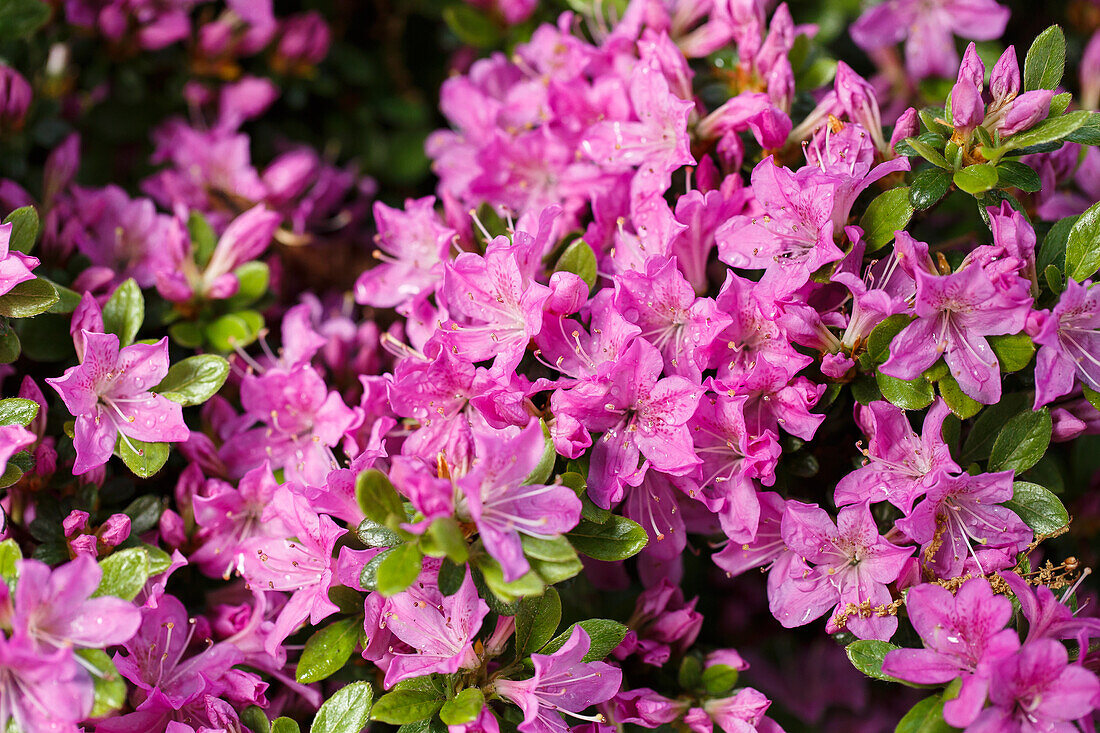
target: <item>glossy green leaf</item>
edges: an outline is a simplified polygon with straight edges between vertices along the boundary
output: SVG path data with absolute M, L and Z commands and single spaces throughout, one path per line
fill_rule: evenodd
M 584 520 L 566 535 L 576 551 L 598 560 L 617 561 L 631 557 L 641 551 L 648 542 L 648 535 L 640 525 L 622 516 L 613 515 L 606 524 L 597 524 Z
M 38 278 L 19 283 L 4 295 L 0 296 L 0 316 L 5 316 L 11 318 L 31 318 L 47 311 L 59 301 L 59 295 L 53 286 L 44 279 Z
M 882 672 L 883 661 L 887 653 L 900 647 L 884 641 L 868 639 L 853 642 L 846 647 L 846 653 L 853 666 L 865 675 L 874 679 L 890 681 L 894 678 Z
M 296 678 L 298 682 L 307 684 L 320 681 L 332 675 L 344 665 L 354 652 L 363 623 L 362 616 L 338 620 L 317 631 L 307 640 L 296 668 Z
M 1052 25 L 1044 31 L 1034 40 L 1025 57 L 1023 77 L 1023 87 L 1025 91 L 1044 89 L 1053 90 L 1057 87 L 1063 76 L 1066 57 L 1066 43 L 1064 33 L 1058 25 Z
M 354 682 L 339 689 L 321 705 L 316 714 L 310 729 L 310 733 L 359 733 L 368 723 L 371 718 L 372 688 L 368 682 Z
M 230 370 L 228 360 L 216 355 L 207 354 L 193 356 L 176 363 L 171 366 L 165 378 L 156 386 L 155 391 L 184 406 L 199 405 L 204 403 L 216 394 L 226 381 Z
M 947 192 L 952 180 L 952 171 L 933 166 L 923 168 L 916 173 L 910 184 L 910 201 L 914 208 L 920 210 L 927 209 L 939 201 Z
M 953 181 L 959 189 L 974 195 L 990 190 L 998 183 L 998 173 L 996 167 L 987 163 L 971 165 L 956 171 L 953 176 Z
M 1013 499 L 1002 504 L 1013 511 L 1037 534 L 1051 534 L 1066 526 L 1069 522 L 1068 512 L 1058 497 L 1044 487 L 1030 482 L 1016 481 L 1013 485 Z
M 144 295 L 134 279 L 130 278 L 117 287 L 103 307 L 104 328 L 107 333 L 115 333 L 119 338 L 120 344 L 123 348 L 133 343 L 144 321 L 145 313 Z
M 998 359 L 1002 373 L 1010 373 L 1020 371 L 1029 364 L 1035 352 L 1035 347 L 1030 337 L 1025 333 L 1016 334 L 1014 335 L 990 336 L 986 338 Z
M 515 617 L 515 645 L 518 655 L 523 656 L 539 651 L 553 636 L 560 622 L 562 611 L 560 597 L 553 587 L 547 589 L 543 595 L 524 599 L 520 602 L 518 611 Z
M 595 254 L 591 246 L 582 239 L 578 239 L 567 247 L 559 259 L 555 267 L 555 271 L 564 271 L 574 273 L 583 279 L 588 286 L 590 290 L 595 287 L 597 279 L 597 262 Z
M 377 524 L 386 525 L 392 517 L 402 521 L 406 518 L 403 503 L 389 479 L 381 472 L 376 469 L 370 469 L 358 474 L 356 481 L 356 495 L 357 501 L 365 516 Z
M 901 720 L 895 729 L 895 733 L 950 733 L 959 730 L 947 724 L 943 718 L 943 701 L 940 695 L 934 695 L 919 702 L 911 708 Z
M 995 471 L 1012 470 L 1019 473 L 1033 466 L 1044 454 L 1050 442 L 1052 433 L 1052 420 L 1049 408 L 1045 407 L 1037 411 L 1024 411 L 1012 417 L 1005 423 L 992 447 L 988 467 L 991 472 Z
M 863 238 L 867 252 L 872 252 L 890 243 L 894 239 L 895 231 L 904 230 L 911 218 L 914 210 L 909 198 L 910 193 L 909 188 L 903 186 L 886 191 L 871 201 L 860 221 L 860 226 L 864 232 Z
M 17 425 L 26 427 L 38 416 L 39 406 L 35 401 L 22 398 L 6 398 L 0 400 L 0 426 Z
M 33 250 L 40 227 L 39 215 L 33 206 L 26 206 L 14 210 L 3 220 L 4 224 L 12 223 L 12 229 L 9 239 L 9 249 L 28 254 Z
M 453 698 L 447 701 L 439 711 L 440 720 L 446 725 L 462 725 L 474 721 L 482 711 L 485 703 L 484 695 L 479 688 L 473 687 L 461 691 Z
M 1100 267 L 1100 201 L 1079 216 L 1068 233 L 1066 247 L 1066 274 L 1078 282 L 1082 282 L 1092 276 Z
M 421 571 L 423 557 L 418 547 L 410 542 L 398 546 L 385 554 L 385 557 L 378 566 L 376 573 L 376 589 L 384 596 L 391 596 L 408 588 L 417 578 Z
M 141 478 L 149 478 L 161 470 L 167 461 L 170 453 L 170 443 L 148 443 L 131 438 L 123 440 L 121 434 L 115 450 L 128 468 L 137 476 Z
M 587 634 L 590 641 L 589 650 L 582 659 L 586 662 L 599 661 L 603 659 L 621 643 L 628 629 L 625 625 L 618 622 L 606 619 L 589 619 L 574 624 L 547 643 L 540 653 L 547 655 L 551 654 L 561 648 L 570 637 L 575 627 L 580 626 Z

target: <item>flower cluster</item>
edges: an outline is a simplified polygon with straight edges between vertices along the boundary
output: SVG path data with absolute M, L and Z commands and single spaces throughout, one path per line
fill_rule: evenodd
M 357 8 L 277 16 L 271 3 L 251 0 L 14 0 L 0 13 L 0 728 L 18 733 L 358 733 L 398 725 L 402 731 L 612 733 L 630 727 L 782 733 L 783 730 L 1091 731 L 1100 715 L 1100 623 L 1088 602 L 1100 475 L 1100 30 L 1088 42 L 1075 79 L 1064 77 L 1068 51 L 1083 46 L 1057 24 L 1024 49 L 1004 38 L 1012 8 L 994 0 L 888 0 L 848 19 L 833 2 L 817 24 L 799 6 L 754 0 L 457 0 L 427 11 L 378 6 L 366 22 L 382 30 L 356 44 Z M 435 22 L 454 48 L 438 98 L 447 125 L 412 141 L 412 155 L 362 145 L 362 126 L 408 151 L 423 69 L 402 52 L 403 35 Z M 835 61 L 842 29 L 866 56 Z M 921 688 L 921 696 L 883 693 L 868 678 Z M 1058 17 L 1083 36 L 1092 17 Z

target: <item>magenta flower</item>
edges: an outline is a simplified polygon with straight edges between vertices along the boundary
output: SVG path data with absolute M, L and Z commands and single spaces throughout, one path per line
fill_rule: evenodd
M 2 475 L 11 457 L 25 448 L 33 444 L 36 439 L 36 435 L 22 426 L 17 424 L 0 426 L 0 475 Z
M 834 606 L 837 613 L 845 612 L 848 606 L 879 606 L 893 601 L 887 585 L 896 580 L 913 548 L 898 547 L 880 536 L 867 502 L 840 508 L 835 526 L 824 509 L 792 500 L 787 503 L 782 522 L 782 535 L 787 547 L 814 566 L 803 578 L 788 578 L 784 583 L 785 591 L 773 610 L 781 624 L 789 628 L 803 625 L 822 615 Z M 872 615 L 868 618 L 851 612 L 846 627 L 860 638 L 889 639 L 897 629 L 897 618 Z M 834 614 L 826 628 L 831 633 L 837 630 Z
M 72 649 L 65 647 L 54 648 L 47 652 L 37 649 L 29 639 L 18 635 L 10 638 L 0 633 L 0 727 L 6 730 L 13 719 L 20 730 L 28 732 L 49 731 L 53 733 L 77 733 L 83 729 L 78 725 L 91 711 L 94 698 L 92 679 L 78 663 Z
M 169 367 L 167 337 L 154 344 L 134 344 L 120 349 L 117 335 L 84 331 L 85 350 L 81 364 L 67 369 L 63 377 L 46 379 L 60 395 L 70 413 L 76 417 L 74 445 L 77 453 L 73 471 L 77 476 L 106 463 L 112 454 L 119 436 L 147 442 L 175 442 L 188 440 L 190 432 L 184 422 L 180 405 L 150 391 L 165 378 Z
M 1051 639 L 1042 639 L 1026 643 L 1016 654 L 999 661 L 992 671 L 989 695 L 991 703 L 966 730 L 970 733 L 998 733 L 1002 731 L 1071 731 L 1077 728 L 1069 722 L 1089 715 L 1100 692 L 1100 682 L 1094 673 L 1077 664 L 1068 664 L 1068 650 L 1060 643 Z
M 346 532 L 327 516 L 314 513 L 305 499 L 283 486 L 276 490 L 263 519 L 281 519 L 290 535 L 284 538 L 254 537 L 239 544 L 239 551 L 243 556 L 239 570 L 250 586 L 258 590 L 288 591 L 292 595 L 280 612 L 264 647 L 274 657 L 280 644 L 308 618 L 313 625 L 339 610 L 328 596 L 328 591 L 336 582 L 332 559 L 336 540 Z
M 506 582 L 518 579 L 530 569 L 521 545 L 520 535 L 551 538 L 574 528 L 580 520 L 581 502 L 572 489 L 563 485 L 524 485 L 524 481 L 539 463 L 546 446 L 541 424 L 533 420 L 528 426 L 514 435 L 503 431 L 478 430 L 474 432 L 475 454 L 468 473 L 455 482 L 466 498 L 466 507 L 488 552 L 501 564 Z
M 1028 283 L 1017 275 L 995 281 L 983 266 L 971 261 L 956 272 L 939 276 L 922 269 L 915 269 L 917 289 L 914 311 L 917 318 L 891 341 L 890 358 L 880 368 L 882 373 L 901 379 L 909 380 L 917 378 L 943 355 L 951 373 L 965 393 L 983 404 L 993 404 L 999 400 L 1001 392 L 999 363 L 985 336 L 1019 333 L 1023 328 L 1031 305 Z
M 993 670 L 1020 647 L 1016 630 L 1004 628 L 1012 618 L 1012 605 L 1005 596 L 994 594 L 986 578 L 974 578 L 964 583 L 954 597 L 948 590 L 933 584 L 925 584 L 909 589 L 906 595 L 906 605 L 910 621 L 924 642 L 925 649 L 899 649 L 887 653 L 883 665 L 883 673 L 918 684 L 944 684 L 961 676 L 962 684 L 958 696 L 946 702 L 943 716 L 953 726 L 964 727 L 972 723 L 985 702 Z
M 29 559 L 20 561 L 19 578 L 15 589 L 12 625 L 17 635 L 24 635 L 45 652 L 68 648 L 101 648 L 126 642 L 137 630 L 141 622 L 140 612 L 131 602 L 112 597 L 89 598 L 99 585 L 102 574 L 101 566 L 91 557 L 83 555 L 51 571 L 45 563 Z
M 496 693 L 518 705 L 523 710 L 524 718 L 518 729 L 523 733 L 567 733 L 569 727 L 561 715 L 586 720 L 592 719 L 580 713 L 588 707 L 611 699 L 619 690 L 622 679 L 622 670 L 602 662 L 582 662 L 590 647 L 590 638 L 581 626 L 574 626 L 570 637 L 560 649 L 549 655 L 531 654 L 535 675 L 525 680 L 502 679 L 495 683 Z
M 1071 392 L 1076 378 L 1091 389 L 1100 390 L 1100 330 L 1100 300 L 1092 292 L 1092 283 L 1088 281 L 1081 284 L 1067 277 L 1066 287 L 1053 309 L 1037 311 L 1028 319 L 1028 330 L 1036 344 L 1040 346 L 1036 359 L 1035 376 L 1036 383 L 1035 406 L 1037 408 Z
M 38 259 L 10 249 L 10 240 L 13 224 L 0 224 L 0 295 L 6 294 L 16 285 L 36 278 L 31 272 L 39 263 Z
M 696 409 L 703 388 L 682 377 L 674 376 L 658 380 L 664 362 L 656 348 L 643 339 L 635 339 L 612 366 L 607 378 L 586 380 L 572 389 L 555 391 L 551 402 L 553 411 L 560 417 L 566 414 L 590 430 L 603 432 L 592 453 L 588 493 L 596 503 L 606 508 L 622 499 L 625 485 L 638 485 L 649 466 L 674 475 L 684 475 L 700 462 L 693 449 L 687 423 Z M 642 466 L 637 465 L 641 455 L 646 459 Z
M 765 728 L 758 728 L 771 703 L 763 694 L 752 688 L 742 688 L 730 697 L 707 700 L 703 705 L 703 709 L 714 723 L 723 731 L 730 733 L 754 733 Z
M 384 684 L 387 689 L 400 681 L 433 673 L 453 673 L 459 670 L 476 668 L 480 662 L 472 644 L 490 608 L 479 597 L 468 567 L 464 580 L 458 591 L 450 596 L 443 596 L 434 583 L 434 578 L 427 578 L 428 570 L 408 589 L 388 599 L 383 614 L 385 625 L 394 636 L 413 648 L 415 653 L 394 652 L 386 672 Z
M 1001 572 L 1000 576 L 1008 585 L 1019 602 L 1022 612 L 1028 623 L 1027 642 L 1042 638 L 1071 639 L 1087 644 L 1083 637 L 1100 638 L 1100 619 L 1090 616 L 1075 616 L 1075 611 L 1066 605 L 1067 598 L 1072 595 L 1075 586 L 1059 600 L 1049 588 L 1043 585 L 1037 585 L 1034 589 L 1022 578 L 1014 572 Z
M 953 35 L 984 41 L 998 38 L 1003 33 L 1010 14 L 1009 10 L 993 0 L 888 0 L 867 10 L 851 27 L 851 35 L 856 44 L 868 51 L 890 46 L 908 38 L 906 49 L 906 68 L 910 76 L 920 79 L 930 76 L 951 77 L 959 63 Z
M 928 490 L 925 499 L 906 517 L 895 522 L 897 527 L 922 546 L 922 553 L 933 552 L 927 559 L 940 577 L 948 578 L 960 575 L 969 558 L 973 558 L 980 573 L 985 571 L 975 546 L 981 550 L 997 549 L 1011 557 L 1032 539 L 1032 531 L 1014 512 L 1000 504 L 1013 498 L 1013 471 L 988 474 L 950 476 L 942 475 Z
M 391 308 L 407 301 L 436 285 L 443 278 L 443 264 L 456 236 L 456 231 L 445 225 L 434 208 L 435 197 L 405 200 L 405 210 L 393 209 L 380 202 L 374 203 L 374 216 L 378 231 L 374 239 L 379 249 L 373 254 L 381 262 L 358 277 L 355 288 L 357 302 L 380 308 Z
M 950 451 L 941 434 L 943 422 L 950 412 L 943 400 L 938 400 L 926 414 L 921 437 L 915 434 L 903 410 L 885 401 L 876 401 L 864 407 L 856 406 L 857 419 L 869 439 L 869 446 L 863 452 L 867 459 L 866 465 L 845 476 L 837 485 L 834 496 L 837 505 L 855 504 L 868 500 L 874 502 L 885 500 L 907 513 L 911 511 L 914 502 L 939 480 L 940 472 L 956 473 L 961 469 L 951 460 Z

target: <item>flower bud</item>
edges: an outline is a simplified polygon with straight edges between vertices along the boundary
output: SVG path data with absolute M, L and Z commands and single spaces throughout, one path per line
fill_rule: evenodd
M 895 124 L 889 143 L 889 147 L 892 153 L 896 144 L 900 141 L 918 134 L 919 128 L 917 111 L 913 107 L 909 107 L 899 116 Z
M 278 61 L 289 69 L 301 69 L 314 66 L 322 61 L 328 53 L 331 37 L 329 26 L 317 12 L 305 12 L 288 18 L 283 22 L 282 35 L 277 45 L 276 52 Z
M 129 537 L 131 529 L 131 521 L 129 515 L 118 513 L 109 517 L 101 526 L 97 534 L 100 540 L 106 545 L 113 547 L 118 545 Z
M 1050 102 L 1054 94 L 1054 90 L 1035 90 L 1022 94 L 1014 99 L 999 122 L 998 129 L 1002 137 L 1007 137 L 1032 127 L 1048 115 Z
M 70 538 L 82 530 L 87 528 L 90 516 L 88 512 L 80 510 L 74 510 L 61 522 L 65 538 Z
M 1019 94 L 1021 82 L 1019 67 L 1014 46 L 1009 46 L 1001 56 L 993 68 L 990 78 L 990 91 L 993 97 L 993 102 L 996 107 Z
M 12 67 L 0 64 L 0 128 L 11 129 L 20 129 L 22 125 L 32 98 L 32 90 L 30 85 L 24 77 Z

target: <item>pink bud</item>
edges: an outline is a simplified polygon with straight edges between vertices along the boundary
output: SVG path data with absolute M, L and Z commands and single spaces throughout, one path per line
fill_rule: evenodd
M 159 529 L 162 539 L 167 546 L 175 549 L 185 543 L 187 539 L 187 535 L 183 519 L 173 510 L 167 509 L 162 514 L 159 521 Z
M 1022 94 L 1013 100 L 999 123 L 998 128 L 1003 137 L 1007 137 L 1034 126 L 1038 122 L 1047 117 L 1051 100 L 1054 95 L 1054 90 L 1035 90 Z
M 900 115 L 895 124 L 890 141 L 890 150 L 894 151 L 895 145 L 902 140 L 917 135 L 919 129 L 917 112 L 914 107 L 909 107 Z
M 974 85 L 970 79 L 961 78 L 953 87 L 950 98 L 952 123 L 956 130 L 968 134 L 984 121 L 984 106 L 980 90 Z
M 968 46 L 963 56 L 957 79 L 958 83 L 967 80 L 969 81 L 976 87 L 979 96 L 984 88 L 985 67 L 977 53 L 975 44 L 972 41 Z
M 549 312 L 559 315 L 566 315 L 575 313 L 584 305 L 588 298 L 589 292 L 588 286 L 582 278 L 572 272 L 558 271 L 551 276 L 549 284 L 552 292 L 546 303 L 546 308 Z
M 993 68 L 990 78 L 990 89 L 995 106 L 1016 96 L 1020 90 L 1021 81 L 1019 67 L 1014 46 L 1009 46 L 1001 56 Z
M 329 27 L 320 14 L 311 11 L 288 17 L 283 24 L 282 35 L 277 45 L 277 56 L 292 66 L 312 66 L 321 62 L 328 53 L 331 37 Z
M 63 531 L 66 538 L 70 538 L 82 530 L 87 528 L 90 516 L 88 512 L 80 510 L 73 510 L 62 522 Z
M 0 65 L 0 125 L 16 129 L 21 128 L 32 97 L 32 90 L 30 85 L 24 77 L 12 67 L 5 65 Z
M 69 541 L 71 551 L 74 556 L 87 555 L 93 558 L 97 557 L 98 552 L 97 547 L 97 538 L 93 535 L 81 535 Z
M 130 536 L 131 526 L 131 520 L 127 514 L 117 513 L 110 516 L 101 526 L 97 534 L 100 540 L 106 545 L 112 547 L 119 545 Z

